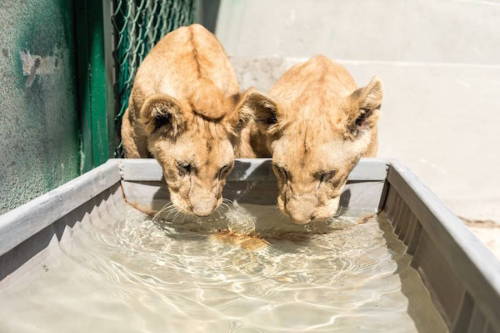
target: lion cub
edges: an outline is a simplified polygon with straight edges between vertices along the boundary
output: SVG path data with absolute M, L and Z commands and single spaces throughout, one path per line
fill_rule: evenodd
M 161 164 L 172 202 L 180 212 L 202 216 L 206 216 L 212 213 L 222 202 L 222 191 L 226 177 L 233 167 L 235 154 L 250 148 L 239 139 L 239 133 L 252 116 L 247 106 L 251 91 L 239 99 L 239 86 L 233 69 L 222 47 L 213 34 L 197 24 L 186 27 L 182 27 L 168 34 L 160 40 L 143 61 L 136 74 L 128 108 L 123 118 L 121 134 L 127 158 L 144 158 L 153 156 Z
M 284 74 L 272 88 L 268 96 L 259 95 L 252 138 L 261 137 L 264 147 L 254 147 L 255 151 L 269 151 L 272 155 L 274 172 L 279 183 L 278 207 L 297 224 L 304 224 L 316 219 L 324 219 L 334 215 L 338 208 L 340 195 L 350 172 L 362 156 L 375 156 L 377 148 L 377 119 L 383 96 L 381 81 L 374 77 L 366 87 L 357 89 L 354 80 L 345 68 L 323 56 L 316 56 L 308 61 L 293 67 Z

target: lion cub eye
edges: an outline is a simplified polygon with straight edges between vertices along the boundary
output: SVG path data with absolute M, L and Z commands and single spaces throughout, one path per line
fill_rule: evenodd
M 231 169 L 232 169 L 232 165 L 228 164 L 224 166 L 219 170 L 217 177 L 218 176 L 219 179 L 222 179 L 226 177 Z
M 181 176 L 183 176 L 193 171 L 193 167 L 192 164 L 185 162 L 177 162 L 177 167 Z
M 329 171 L 324 171 L 318 172 L 315 174 L 315 178 L 316 178 L 321 182 L 326 182 L 330 180 L 335 176 L 336 172 L 336 170 L 333 170 Z
M 291 175 L 289 171 L 286 169 L 280 166 L 273 164 L 273 168 L 278 175 L 285 181 L 289 180 L 291 179 Z

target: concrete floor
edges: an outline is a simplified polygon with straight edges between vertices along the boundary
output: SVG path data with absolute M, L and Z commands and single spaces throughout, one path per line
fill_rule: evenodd
M 346 66 L 360 85 L 365 85 L 374 74 L 384 81 L 384 100 L 380 122 L 380 157 L 400 160 L 411 169 L 458 215 L 466 219 L 472 231 L 500 258 L 500 133 L 500 27 L 500 2 L 460 0 L 361 1 L 325 0 L 308 1 L 258 0 L 223 1 L 219 12 L 216 33 L 235 63 L 243 87 L 255 86 L 266 92 L 284 71 L 294 64 L 318 53 L 325 54 Z

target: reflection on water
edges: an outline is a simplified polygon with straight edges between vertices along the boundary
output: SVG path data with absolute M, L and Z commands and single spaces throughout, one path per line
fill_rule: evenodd
M 0 291 L 0 332 L 309 332 L 443 332 L 445 328 L 417 274 L 409 265 L 409 257 L 404 254 L 405 247 L 392 234 L 390 226 L 381 216 L 359 223 L 359 217 L 345 217 L 316 225 L 298 226 L 287 223 L 274 207 L 248 206 L 231 208 L 220 218 L 214 217 L 198 221 L 176 218 L 176 223 L 160 219 L 153 221 L 130 208 L 126 222 L 103 225 L 96 223 L 83 223 L 73 231 L 71 241 L 61 243 L 57 249 L 60 260 L 44 267 L 40 277 L 28 285 L 11 286 Z M 212 233 L 229 228 L 233 232 L 262 234 L 268 244 L 253 251 L 221 241 Z M 406 295 L 416 295 L 409 300 Z

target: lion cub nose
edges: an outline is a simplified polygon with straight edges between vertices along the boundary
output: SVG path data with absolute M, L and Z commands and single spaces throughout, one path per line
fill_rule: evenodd
M 313 199 L 307 196 L 301 196 L 299 197 L 294 197 L 290 198 L 288 202 L 286 203 L 285 210 L 287 214 L 291 219 L 293 223 L 298 224 L 305 224 L 309 223 L 312 219 L 315 208 L 315 203 Z
M 216 199 L 211 197 L 209 198 L 206 197 L 202 199 L 204 200 L 200 200 L 195 203 L 193 203 L 192 208 L 192 213 L 200 217 L 204 217 L 209 215 L 218 207 L 218 203 Z
M 312 219 L 312 216 L 298 215 L 294 214 L 290 214 L 290 218 L 291 218 L 293 223 L 298 224 L 305 224 L 309 223 Z
M 286 211 L 293 223 L 298 224 L 305 224 L 309 223 L 312 219 L 314 215 L 310 212 L 313 210 L 305 209 L 290 209 Z
M 215 207 L 214 207 L 210 205 L 202 205 L 194 207 L 193 208 L 193 212 L 196 216 L 203 217 L 210 215 L 213 211 Z

